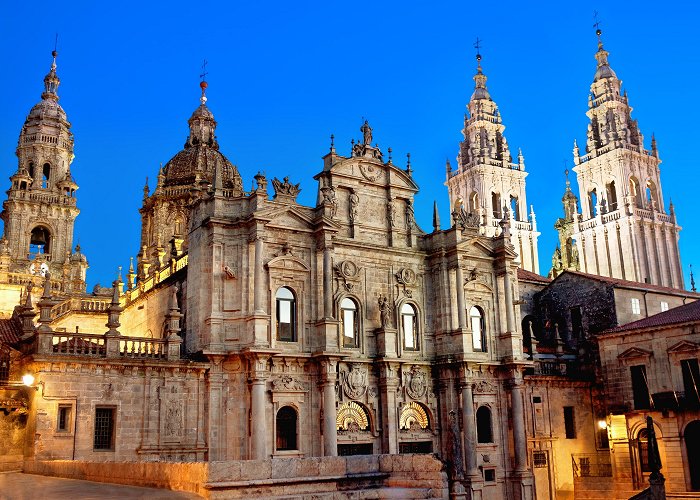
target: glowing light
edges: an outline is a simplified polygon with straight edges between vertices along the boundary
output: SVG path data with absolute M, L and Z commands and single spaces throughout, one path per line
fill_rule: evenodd
M 607 428 L 607 424 L 605 420 L 598 420 L 598 427 L 601 429 L 605 429 Z
M 34 383 L 35 379 L 33 375 L 28 373 L 22 376 L 22 383 L 27 386 L 32 386 Z

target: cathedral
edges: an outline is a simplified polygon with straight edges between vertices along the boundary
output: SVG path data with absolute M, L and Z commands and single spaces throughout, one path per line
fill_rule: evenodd
M 402 487 L 406 498 L 521 499 L 625 498 L 664 485 L 647 479 L 660 471 L 648 450 L 657 450 L 668 492 L 700 490 L 699 429 L 698 367 L 700 310 L 692 306 L 699 295 L 684 289 L 674 208 L 664 204 L 656 140 L 649 150 L 598 33 L 585 150 L 573 145 L 578 197 L 567 179 L 561 216 L 554 226 L 560 237 L 547 278 L 540 273 L 535 207 L 527 203 L 523 152 L 512 153 L 504 132 L 506 121 L 490 94 L 479 54 L 455 168 L 448 162 L 445 172 L 451 210 L 447 223 L 434 211 L 432 229 L 417 226 L 413 202 L 418 190 L 411 168 L 398 166 L 373 140 L 377 131 L 365 120 L 349 151 L 330 146 L 318 168 L 316 206 L 299 205 L 300 179 L 254 176 L 251 191 L 219 142 L 204 80 L 184 146 L 158 172 L 154 190 L 144 186 L 138 259 L 110 287 L 86 291 L 87 258 L 73 242 L 79 188 L 71 172 L 75 137 L 59 99 L 56 51 L 40 99 L 21 126 L 16 153 L 18 160 L 3 206 L 4 233 L 0 249 L 0 468 L 77 477 L 92 469 L 91 478 L 186 489 L 213 498 L 360 498 L 371 489 Z

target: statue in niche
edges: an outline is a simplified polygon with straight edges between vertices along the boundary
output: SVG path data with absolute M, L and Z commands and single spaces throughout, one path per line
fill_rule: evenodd
M 411 200 L 409 198 L 406 202 L 405 214 L 406 224 L 407 229 L 412 229 L 415 224 L 415 217 L 414 208 Z
M 337 211 L 338 205 L 336 193 L 336 189 L 332 186 L 321 188 L 323 199 L 323 203 L 329 204 L 331 207 L 331 217 L 335 217 Z
M 392 199 L 387 202 L 387 218 L 388 224 L 390 228 L 394 228 L 396 224 L 396 220 L 395 219 L 396 215 L 395 210 L 395 204 L 393 199 Z
M 349 200 L 350 204 L 350 221 L 355 222 L 357 218 L 359 209 L 358 210 L 359 204 L 359 197 L 357 193 L 354 189 L 351 189 Z
M 389 302 L 386 296 L 380 294 L 378 301 L 379 308 L 380 312 L 380 323 L 382 328 L 391 327 L 390 306 Z

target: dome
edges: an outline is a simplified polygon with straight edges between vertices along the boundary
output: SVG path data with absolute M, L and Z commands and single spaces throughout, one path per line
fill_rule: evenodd
M 76 245 L 75 252 L 70 256 L 69 260 L 72 264 L 78 262 L 87 264 L 87 259 L 84 254 L 81 253 L 81 249 L 80 245 Z
M 603 78 L 617 78 L 615 73 L 612 69 L 607 63 L 598 67 L 594 77 L 594 81 L 597 81 Z
M 46 118 L 51 118 L 66 122 L 67 120 L 67 116 L 65 112 L 55 99 L 43 99 L 31 109 L 27 117 L 27 121 L 32 120 L 40 120 Z
M 165 176 L 164 186 L 177 186 L 192 185 L 197 181 L 197 177 L 202 181 L 213 183 L 215 170 L 219 170 L 223 184 L 222 187 L 227 189 L 236 188 L 242 189 L 242 180 L 235 166 L 217 149 L 204 144 L 200 144 L 192 146 L 188 145 L 171 159 L 164 167 L 163 172 Z

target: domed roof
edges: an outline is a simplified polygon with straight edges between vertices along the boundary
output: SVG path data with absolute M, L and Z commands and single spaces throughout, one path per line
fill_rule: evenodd
M 27 117 L 27 121 L 32 120 L 40 120 L 44 118 L 51 118 L 66 122 L 67 120 L 67 115 L 56 99 L 46 99 L 44 98 L 31 109 Z
M 617 78 L 615 73 L 612 69 L 607 63 L 598 67 L 594 77 L 594 81 L 597 81 L 603 78 Z
M 70 258 L 69 259 L 70 262 L 78 262 L 87 263 L 87 259 L 84 254 L 81 253 L 81 248 L 79 244 L 75 246 L 75 252 L 71 254 Z

